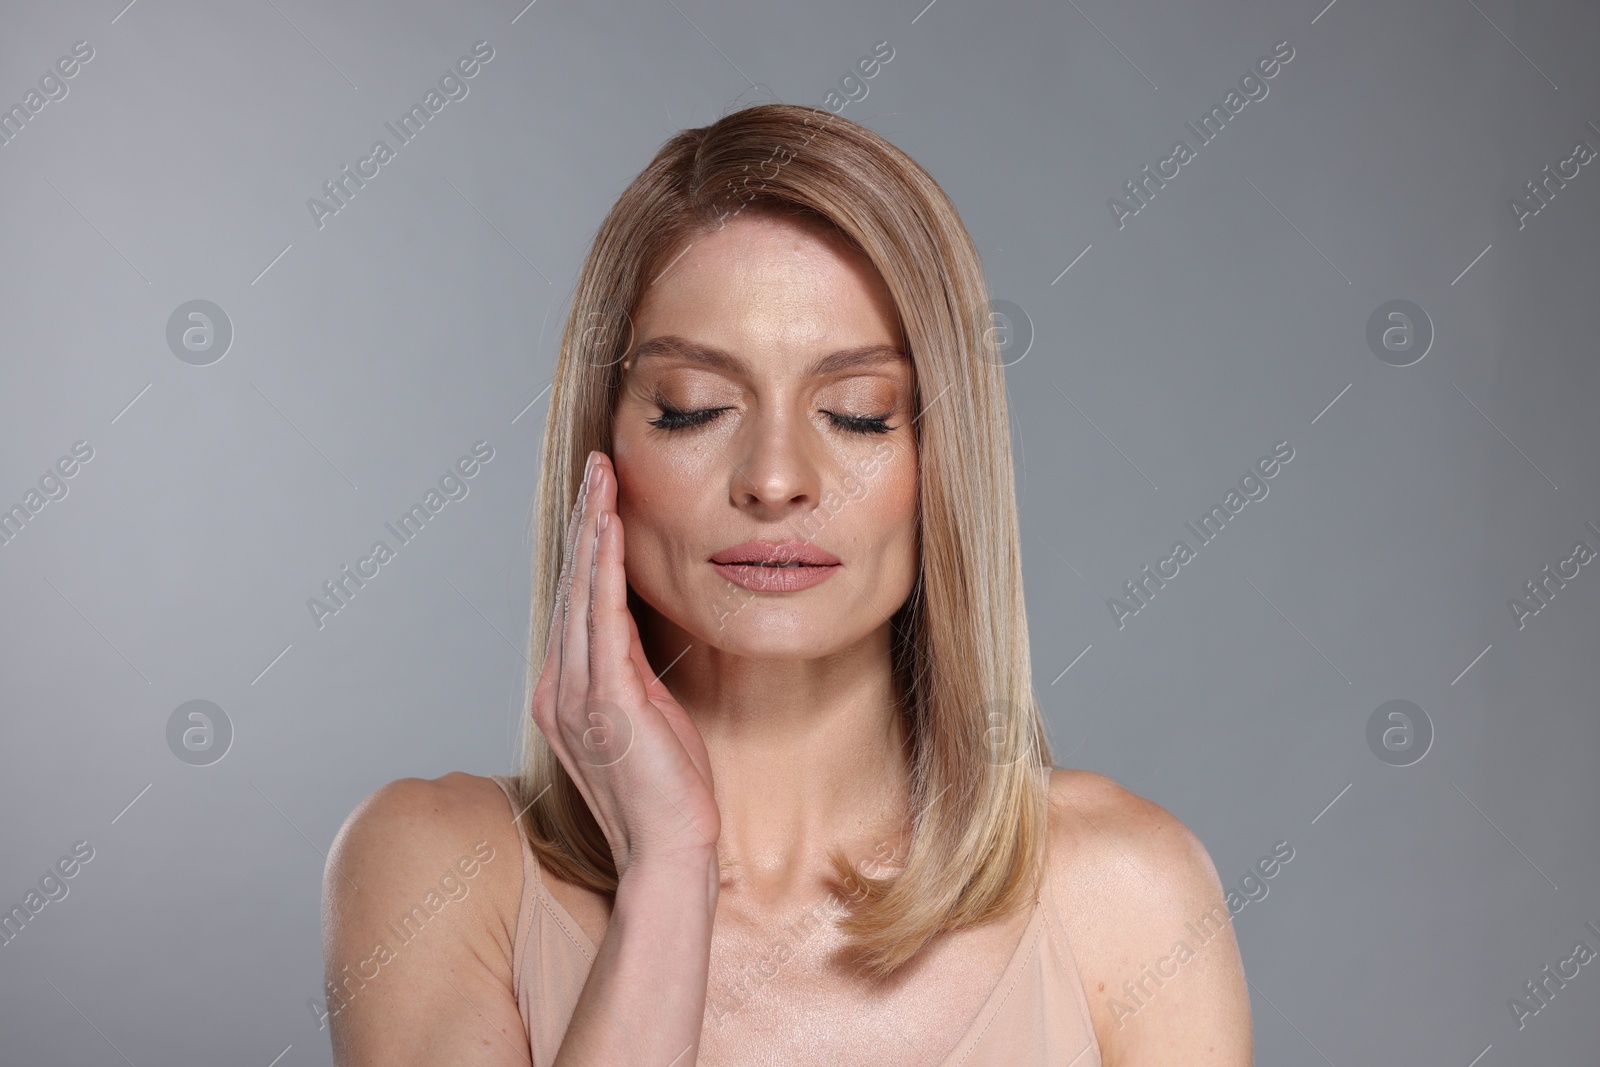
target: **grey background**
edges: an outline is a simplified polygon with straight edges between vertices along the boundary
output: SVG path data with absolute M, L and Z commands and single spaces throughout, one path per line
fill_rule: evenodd
M 611 202 L 670 133 L 764 98 L 819 105 L 880 39 L 895 55 L 840 114 L 869 124 L 920 161 L 950 193 L 982 252 L 994 295 L 1024 309 L 1032 344 L 1009 368 L 1036 679 L 1060 762 L 1100 770 L 1168 807 L 1200 835 L 1230 886 L 1281 839 L 1296 855 L 1235 919 L 1250 980 L 1259 1063 L 1591 1063 L 1600 1033 L 1600 964 L 1590 965 L 1519 1031 L 1506 1002 L 1599 923 L 1595 566 L 1587 566 L 1520 630 L 1507 602 L 1597 525 L 1597 160 L 1520 229 L 1507 201 L 1581 139 L 1600 149 L 1600 12 L 1591 4 L 1477 0 L 1148 3 L 634 4 L 108 3 L 0 8 L 0 102 L 9 108 L 80 38 L 95 55 L 0 154 L 0 502 L 9 508 L 79 439 L 95 454 L 13 542 L 1 546 L 0 904 L 9 909 L 79 839 L 96 855 L 0 954 L 0 1059 L 12 1064 L 329 1063 L 327 1039 L 306 1001 L 320 995 L 319 884 L 327 844 L 356 801 L 390 778 L 509 770 L 522 692 L 531 504 L 552 359 L 583 253 Z M 496 450 L 469 488 L 320 630 L 305 604 L 480 439 Z M 319 230 L 305 204 L 480 39 L 495 56 L 412 142 Z M 1169 547 L 1279 440 L 1296 450 L 1270 485 L 1120 630 L 1105 602 Z M 1211 144 L 1120 230 L 1106 205 L 1282 39 L 1296 54 Z M 1424 307 L 1437 335 L 1421 362 L 1394 368 L 1367 348 L 1367 318 L 1392 298 Z M 191 299 L 215 301 L 236 332 L 225 358 L 202 368 L 180 361 L 166 343 L 168 316 Z M 201 768 L 176 759 L 165 737 L 174 708 L 198 698 L 219 704 L 235 732 L 225 759 Z M 1420 763 L 1388 766 L 1366 744 L 1368 717 L 1395 698 L 1421 706 L 1435 735 Z

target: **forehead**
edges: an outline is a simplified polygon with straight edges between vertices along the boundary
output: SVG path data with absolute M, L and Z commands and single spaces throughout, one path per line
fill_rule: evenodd
M 898 318 L 886 284 L 865 256 L 838 237 L 802 220 L 751 214 L 733 217 L 722 229 L 698 236 L 668 260 L 644 291 L 634 315 L 635 338 L 643 343 L 663 334 L 684 337 L 712 347 L 761 355 L 877 344 L 896 345 L 900 339 Z

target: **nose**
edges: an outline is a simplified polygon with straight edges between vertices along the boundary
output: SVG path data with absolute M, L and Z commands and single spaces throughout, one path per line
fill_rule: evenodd
M 814 451 L 813 430 L 803 419 L 797 421 L 787 414 L 770 417 L 756 416 L 744 448 L 735 447 L 735 464 L 730 480 L 730 504 L 759 521 L 777 521 L 816 507 L 821 496 L 821 470 Z

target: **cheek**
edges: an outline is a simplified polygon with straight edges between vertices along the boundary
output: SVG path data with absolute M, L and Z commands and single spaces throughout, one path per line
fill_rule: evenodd
M 906 565 L 914 572 L 916 564 L 919 502 L 917 465 L 913 456 L 899 452 L 888 459 L 868 481 L 866 494 L 860 502 L 863 513 L 884 539 L 884 551 L 891 556 L 904 559 Z
M 674 560 L 682 557 L 693 537 L 700 505 L 694 494 L 703 491 L 707 480 L 702 476 L 689 476 L 662 451 L 646 447 L 630 450 L 619 446 L 613 458 L 618 479 L 616 503 L 625 534 L 624 564 L 629 583 L 637 591 L 663 597 L 682 575 Z
M 916 473 L 914 469 L 907 474 L 897 477 L 892 488 L 892 503 L 891 512 L 908 549 L 914 549 L 916 539 L 919 505 Z
M 918 505 L 918 463 L 915 449 L 905 446 L 896 446 L 894 453 L 885 460 L 878 476 L 882 481 L 886 498 L 893 502 L 894 513 L 898 516 L 914 515 Z
M 625 433 L 619 433 L 613 441 L 611 456 L 618 483 L 616 487 L 616 509 L 624 522 L 629 540 L 628 552 L 631 556 L 636 527 L 641 538 L 659 517 L 660 501 L 674 482 L 673 473 L 658 449 L 653 449 L 645 442 Z
M 625 566 L 631 578 L 655 553 L 663 534 L 662 524 L 671 520 L 660 507 L 662 486 L 647 473 L 633 468 L 624 468 L 619 463 L 616 508 L 625 530 Z

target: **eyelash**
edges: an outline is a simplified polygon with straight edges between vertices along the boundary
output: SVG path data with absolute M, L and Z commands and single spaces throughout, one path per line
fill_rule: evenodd
M 667 432 L 671 432 L 696 427 L 710 422 L 722 412 L 730 409 L 726 407 L 685 411 L 672 408 L 658 398 L 654 403 L 662 409 L 662 416 L 648 421 L 650 425 Z M 887 423 L 887 415 L 876 417 L 843 416 L 830 412 L 825 412 L 838 428 L 847 432 L 868 435 L 888 433 L 892 428 Z

